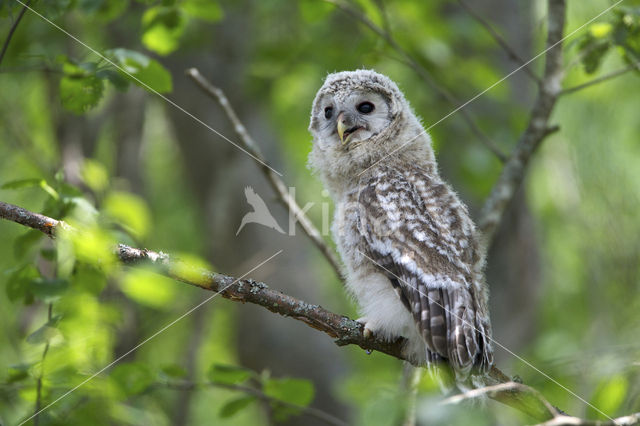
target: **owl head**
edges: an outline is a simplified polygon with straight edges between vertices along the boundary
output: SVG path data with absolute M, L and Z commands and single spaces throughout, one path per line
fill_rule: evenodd
M 433 161 L 430 140 L 398 86 L 387 77 L 372 70 L 357 70 L 329 74 L 313 101 L 309 130 L 313 136 L 313 147 L 309 159 L 310 166 L 320 172 L 330 186 L 332 180 L 356 179 L 374 164 L 408 160 L 418 162 L 425 160 Z

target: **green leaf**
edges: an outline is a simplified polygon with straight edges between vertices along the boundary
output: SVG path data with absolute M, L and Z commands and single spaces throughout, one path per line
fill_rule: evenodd
M 174 51 L 178 48 L 180 39 L 184 31 L 185 25 L 185 20 L 182 11 L 175 7 L 156 6 L 148 9 L 144 14 L 142 18 L 142 22 L 144 30 L 142 37 L 143 44 L 149 49 L 161 55 L 166 55 Z
M 166 366 L 161 369 L 160 374 L 161 379 L 169 379 L 173 380 L 180 379 L 184 379 L 189 373 L 181 366 L 177 364 L 172 364 Z
M 86 159 L 82 167 L 81 174 L 85 184 L 95 192 L 102 192 L 108 187 L 109 181 L 109 176 L 105 167 L 98 161 Z
M 255 375 L 255 372 L 249 369 L 243 367 L 217 364 L 213 364 L 210 368 L 208 374 L 209 381 L 225 384 L 238 384 L 244 382 Z
M 54 339 L 60 338 L 61 340 L 62 335 L 55 325 L 59 319 L 59 317 L 53 319 L 42 326 L 28 336 L 27 335 L 26 342 L 35 345 L 42 344 L 46 343 Z
M 129 3 L 127 0 L 80 0 L 79 7 L 85 12 L 93 15 L 104 22 L 109 22 L 120 16 L 126 9 Z
M 105 53 L 110 59 L 125 71 L 125 78 L 144 88 L 163 93 L 172 91 L 172 81 L 171 74 L 164 67 L 154 60 L 141 53 L 121 48 L 105 51 Z
M 23 179 L 15 180 L 7 182 L 0 187 L 0 189 L 8 189 L 10 190 L 27 188 L 39 186 L 42 179 L 34 178 L 29 178 L 27 179 Z
M 183 11 L 194 18 L 212 22 L 216 22 L 222 19 L 224 15 L 221 7 L 217 2 L 210 0 L 185 0 L 180 5 Z
M 605 55 L 611 46 L 609 40 L 596 39 L 589 35 L 579 44 L 579 49 L 583 56 L 582 61 L 586 74 L 592 74 L 596 72 L 600 66 Z
M 117 364 L 110 375 L 111 379 L 114 381 L 126 396 L 138 394 L 144 391 L 154 382 L 154 378 L 148 366 L 140 362 Z
M 29 283 L 34 280 L 40 277 L 40 273 L 33 264 L 29 263 L 20 267 L 4 272 L 8 275 L 7 279 L 6 292 L 9 300 L 13 302 L 21 298 L 22 298 L 27 305 L 33 301 L 33 296 L 29 289 Z
M 62 279 L 52 279 L 40 277 L 32 280 L 29 283 L 29 290 L 38 298 L 46 302 L 50 302 L 58 299 L 67 289 L 69 285 L 69 281 Z
M 105 213 L 115 220 L 119 222 L 138 237 L 144 237 L 147 233 L 151 226 L 151 215 L 145 202 L 139 197 L 130 193 L 117 191 L 109 194 L 104 201 L 104 207 Z
M 26 256 L 28 252 L 32 250 L 38 242 L 40 242 L 44 235 L 43 233 L 37 230 L 30 230 L 18 237 L 14 241 L 14 254 L 17 260 L 22 260 Z
M 30 377 L 30 370 L 34 365 L 36 363 L 22 363 L 20 364 L 14 364 L 8 366 L 8 378 L 6 382 L 8 384 L 22 381 Z
M 248 406 L 257 399 L 253 396 L 244 396 L 230 401 L 224 404 L 221 408 L 219 412 L 219 417 L 224 418 L 229 418 L 236 414 Z
M 176 297 L 176 291 L 175 284 L 169 279 L 143 269 L 134 269 L 128 271 L 120 283 L 120 288 L 127 297 L 141 304 L 154 308 L 165 308 L 171 306 Z
M 314 388 L 312 382 L 308 380 L 293 378 L 287 378 L 275 379 L 269 378 L 263 384 L 263 392 L 272 398 L 284 401 L 301 406 L 307 406 L 313 400 L 314 394 Z
M 612 415 L 617 412 L 624 401 L 626 397 L 629 386 L 629 383 L 626 377 L 622 375 L 616 375 L 600 383 L 591 401 L 592 405 L 605 413 Z M 606 418 L 600 413 L 590 408 L 591 413 L 590 417 Z
M 107 281 L 105 274 L 89 264 L 80 261 L 76 266 L 72 278 L 72 283 L 74 287 L 83 289 L 95 295 L 97 295 L 106 287 Z
M 95 107 L 99 102 L 102 97 L 104 89 L 103 81 L 94 75 L 84 77 L 68 76 L 63 77 L 60 82 L 60 93 L 62 104 L 68 110 L 77 114 L 82 114 Z
M 96 72 L 96 76 L 102 79 L 110 82 L 117 90 L 121 91 L 125 91 L 129 86 L 130 81 L 120 72 L 112 69 L 103 69 Z

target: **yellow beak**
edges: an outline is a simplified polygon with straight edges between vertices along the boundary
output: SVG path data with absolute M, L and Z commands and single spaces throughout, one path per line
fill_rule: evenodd
M 337 118 L 337 128 L 338 134 L 343 145 L 345 144 L 344 133 L 347 128 L 343 120 L 343 113 L 340 113 L 338 117 Z

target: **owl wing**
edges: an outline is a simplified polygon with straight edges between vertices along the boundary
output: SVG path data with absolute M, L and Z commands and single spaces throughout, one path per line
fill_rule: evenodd
M 474 365 L 485 371 L 493 361 L 488 340 L 490 332 L 484 299 L 473 281 L 472 269 L 475 262 L 479 262 L 474 234 L 474 226 L 467 214 L 465 207 L 445 184 L 429 180 L 428 174 L 417 171 L 407 178 L 403 173 L 391 170 L 377 176 L 361 187 L 358 199 L 360 211 L 358 229 L 365 241 L 366 255 L 382 273 L 388 276 L 401 300 L 411 313 L 420 333 L 427 345 L 428 361 L 447 359 L 455 371 L 466 375 Z

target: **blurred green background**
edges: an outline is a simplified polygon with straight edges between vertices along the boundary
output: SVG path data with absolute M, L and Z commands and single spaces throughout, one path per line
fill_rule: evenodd
M 212 294 L 166 279 L 146 270 L 119 267 L 109 251 L 115 241 L 162 251 L 237 277 L 282 248 L 285 252 L 249 275 L 284 292 L 351 317 L 358 315 L 331 268 L 298 228 L 292 237 L 251 223 L 235 236 L 247 206 L 243 189 L 250 185 L 266 202 L 285 231 L 288 219 L 252 159 L 28 10 L 17 27 L 0 68 L 0 200 L 70 221 L 86 231 L 81 238 L 70 234 L 53 242 L 12 222 L 0 221 L 0 424 L 16 424 L 53 401 Z M 517 67 L 486 30 L 455 1 L 352 0 L 344 3 L 394 38 L 423 71 L 457 100 L 447 100 L 406 63 L 406 58 L 358 19 L 330 3 L 317 0 L 145 0 L 39 0 L 31 3 L 35 10 L 127 70 L 131 74 L 234 141 L 237 136 L 221 109 L 184 75 L 193 66 L 224 91 L 272 166 L 283 173 L 301 205 L 313 203 L 308 215 L 322 228 L 324 207 L 331 203 L 305 165 L 311 139 L 307 129 L 312 98 L 328 72 L 372 67 L 397 82 L 427 127 Z M 611 416 L 640 411 L 640 218 L 640 80 L 637 70 L 561 98 L 551 120 L 562 128 L 546 140 L 532 162 L 524 184 L 509 207 L 488 256 L 494 339 Z M 38 416 L 38 425 L 130 424 L 134 425 L 327 424 L 303 408 L 312 407 L 355 425 L 391 425 L 400 423 L 407 399 L 401 388 L 401 361 L 376 353 L 368 355 L 356 347 L 338 348 L 326 335 L 260 308 L 213 299 Z M 566 88 L 622 68 L 640 54 L 640 13 L 637 1 L 628 0 L 565 42 Z M 430 129 L 442 171 L 476 216 L 502 166 L 458 113 Z M 510 152 L 524 128 L 537 89 L 534 82 L 521 70 L 465 108 L 480 129 L 504 152 Z M 525 60 L 544 49 L 546 9 L 545 1 L 480 0 L 470 3 Z M 418 424 L 518 424 L 532 420 L 491 400 L 483 407 L 442 407 L 438 390 L 426 377 L 420 384 L 416 408 Z M 540 390 L 551 402 L 574 415 L 598 419 L 601 415 L 501 348 L 495 348 L 498 367 Z M 614 3 L 607 0 L 568 0 L 566 35 Z M 0 43 L 4 41 L 23 6 L 14 0 L 0 1 Z M 543 57 L 529 66 L 541 75 Z

